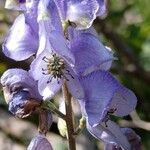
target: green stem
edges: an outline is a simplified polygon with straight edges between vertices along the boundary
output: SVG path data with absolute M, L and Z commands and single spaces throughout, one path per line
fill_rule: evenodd
M 66 119 L 66 115 L 65 115 L 57 109 L 55 105 L 51 102 L 50 101 L 47 101 L 43 102 L 43 103 L 41 107 L 46 110 L 49 110 L 53 112 L 58 115 L 58 116 L 64 120 Z
M 74 132 L 74 126 L 73 121 L 74 123 L 73 118 L 72 108 L 71 99 L 71 95 L 68 90 L 66 82 L 66 80 L 63 85 L 63 95 L 65 100 L 66 114 L 66 119 L 67 131 L 68 135 L 67 135 L 69 142 L 69 150 L 76 150 L 76 148 L 75 137 L 73 136 Z

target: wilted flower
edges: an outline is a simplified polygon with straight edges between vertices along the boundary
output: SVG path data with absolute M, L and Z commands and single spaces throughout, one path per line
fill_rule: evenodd
M 35 136 L 30 143 L 27 149 L 28 150 L 53 150 L 53 149 L 50 143 L 46 138 L 44 135 L 40 134 L 36 136 Z
M 9 111 L 10 111 L 15 115 L 19 117 L 24 117 L 35 111 L 35 109 L 39 107 L 41 103 L 41 97 L 38 92 L 37 85 L 36 81 L 29 75 L 27 71 L 20 69 L 10 69 L 5 72 L 4 73 L 1 78 L 1 83 L 3 87 L 4 95 L 6 100 L 9 105 Z

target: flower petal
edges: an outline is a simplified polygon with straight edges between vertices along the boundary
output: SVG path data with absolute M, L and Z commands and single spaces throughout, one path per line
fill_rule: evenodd
M 31 64 L 30 67 L 30 71 L 29 71 L 32 77 L 36 80 L 38 80 L 43 77 L 43 71 L 44 69 L 46 73 L 47 66 L 48 64 L 47 59 L 51 59 L 52 57 L 52 55 L 46 48 L 42 53 L 37 56 L 35 60 L 34 58 L 34 60 Z M 51 49 L 51 47 L 48 48 Z
M 141 139 L 132 129 L 128 128 L 122 128 L 121 130 L 122 132 L 127 138 L 131 146 L 131 149 L 134 150 L 141 150 Z M 109 143 L 105 143 L 105 150 L 122 150 L 120 146 L 115 144 Z
M 37 11 L 39 0 L 27 0 L 26 3 L 26 12 L 25 13 L 26 23 L 29 24 L 34 32 L 34 35 L 35 33 L 38 37 L 38 29 L 39 31 L 38 26 L 39 26 L 37 22 Z
M 99 9 L 97 13 L 97 16 L 102 16 L 106 14 L 106 9 L 107 11 L 106 4 L 107 0 L 97 0 L 97 1 L 99 4 Z
M 30 25 L 25 22 L 25 17 L 22 13 L 22 15 L 18 16 L 10 30 L 8 36 L 7 36 L 3 45 L 3 51 L 6 56 L 16 60 L 19 61 L 23 60 L 28 58 L 35 53 L 38 47 L 38 40 L 36 36 L 35 37 L 34 32 L 30 26 Z
M 65 20 L 66 16 L 67 4 L 68 0 L 54 0 L 55 3 L 59 12 L 59 14 L 61 18 L 61 20 Z
M 115 112 L 114 111 L 113 115 L 120 116 L 125 116 L 127 115 L 135 109 L 137 103 L 137 99 L 134 93 L 130 90 L 122 86 L 114 95 L 112 99 L 112 102 L 110 108 L 113 109 L 117 108 Z
M 54 2 L 53 1 L 45 0 L 40 0 L 38 7 L 38 21 L 39 23 L 42 22 L 44 23 L 46 28 L 47 33 L 48 35 L 51 30 L 56 30 L 60 32 L 61 33 L 63 33 L 61 22 L 57 9 L 57 8 Z
M 81 33 L 81 34 L 71 41 L 70 46 L 71 44 L 71 52 L 74 54 L 75 58 L 75 66 L 74 68 L 76 73 L 81 75 L 85 75 L 96 70 L 102 69 L 103 70 L 108 70 L 111 66 L 111 64 L 114 58 L 112 53 L 102 45 L 102 44 L 94 35 L 87 33 Z
M 130 145 L 127 139 L 123 134 L 121 131 L 120 127 L 114 122 L 110 120 L 105 124 L 106 123 L 102 123 L 94 127 L 90 126 L 87 122 L 87 128 L 90 133 L 96 138 L 105 142 L 106 143 L 116 144 L 121 146 L 122 148 L 126 150 L 130 150 Z
M 38 86 L 39 92 L 43 97 L 44 100 L 49 100 L 54 97 L 56 93 L 60 90 L 62 84 L 60 79 L 58 83 L 58 80 L 54 78 L 53 77 L 52 75 L 48 73 L 47 67 L 48 63 L 47 61 L 52 57 L 52 54 L 48 52 L 50 51 L 45 50 L 40 54 L 39 54 L 37 58 L 33 61 L 30 67 L 30 73 L 32 77 L 36 80 L 38 80 Z
M 14 94 L 13 95 L 13 96 L 9 103 L 9 110 L 12 114 L 17 115 L 18 112 L 22 112 L 23 114 L 24 110 L 25 109 L 23 109 L 28 100 L 32 97 L 30 97 L 30 93 L 27 91 L 23 91 L 23 90 L 18 92 Z
M 57 9 L 54 2 L 53 1 L 43 0 L 39 2 L 38 12 L 39 28 L 40 46 L 38 52 L 39 55 L 43 50 L 44 49 L 50 49 L 47 47 L 51 46 L 50 53 L 51 51 L 55 52 L 62 57 L 69 63 L 73 65 L 74 63 L 74 58 L 69 49 L 67 43 L 66 39 L 64 38 L 64 34 L 62 28 L 61 21 L 57 12 Z
M 77 99 L 81 99 L 84 98 L 84 92 L 82 87 L 79 81 L 79 79 L 77 75 L 75 74 L 71 68 L 67 67 L 67 69 L 66 70 L 70 72 L 66 72 L 66 74 L 65 75 L 68 81 L 67 82 L 67 86 L 69 91 L 73 97 Z
M 140 136 L 135 133 L 135 131 L 129 128 L 121 128 L 121 130 L 125 136 L 126 136 L 128 140 L 131 145 L 131 149 L 139 150 L 143 149 L 141 147 L 141 140 Z
M 61 79 L 58 84 L 58 80 L 54 78 L 53 78 L 54 77 L 50 75 L 46 75 L 44 76 L 38 81 L 38 85 L 39 93 L 43 96 L 43 100 L 51 100 L 57 93 L 61 88 L 62 84 L 62 83 Z M 52 78 L 51 82 L 48 82 L 52 77 L 53 79 Z
M 68 47 L 67 42 L 64 37 L 63 35 L 62 35 L 58 32 L 52 31 L 50 35 L 49 36 L 49 40 L 53 50 L 55 52 L 66 60 L 68 63 L 69 64 L 73 66 L 75 62 L 74 56 L 73 55 Z
M 81 2 L 81 0 L 77 2 L 76 0 L 72 0 L 68 2 L 68 6 L 67 6 L 68 8 L 66 18 L 68 20 L 75 23 L 76 24 L 78 29 L 84 29 L 89 28 L 92 24 L 95 18 L 96 18 L 96 14 L 98 10 L 99 6 L 96 0 L 82 0 Z
M 89 33 L 93 35 L 98 38 L 99 36 L 95 29 L 93 28 L 95 27 L 91 27 L 85 30 L 78 30 L 75 28 L 71 26 L 70 26 L 67 28 L 68 32 L 67 30 L 68 34 L 69 37 L 68 37 L 70 41 L 71 41 L 76 38 L 78 37 L 83 33 Z
M 111 74 L 105 71 L 96 71 L 84 77 L 80 77 L 80 81 L 82 85 L 85 92 L 85 97 L 86 98 L 82 99 L 82 103 L 81 105 L 82 109 L 85 109 L 85 116 L 87 117 L 89 124 L 93 126 L 100 123 L 100 122 L 106 120 L 109 113 L 113 114 L 114 113 L 115 115 L 120 116 L 129 114 L 132 110 L 134 110 L 136 103 L 136 98 L 133 94 L 133 93 L 128 90 L 121 85 Z M 121 96 L 116 98 L 116 94 L 118 97 L 118 92 Z M 123 107 L 123 111 L 122 113 L 122 109 Z
M 95 0 L 77 0 L 79 1 L 74 0 L 70 0 L 66 1 L 62 0 L 55 0 L 55 2 L 57 6 L 62 20 L 68 20 L 75 23 L 76 24 L 78 29 L 85 29 L 89 28 L 92 24 L 95 18 L 96 18 L 96 14 L 99 8 L 99 5 L 97 1 Z

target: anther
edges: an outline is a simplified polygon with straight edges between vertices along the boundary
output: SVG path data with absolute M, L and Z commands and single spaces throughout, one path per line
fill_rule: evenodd
M 51 81 L 52 82 L 53 77 L 49 77 L 48 81 L 47 82 L 48 85 Z
M 68 74 L 73 80 L 74 78 L 71 73 L 67 72 L 65 73 Z
M 48 71 L 47 73 L 43 72 L 42 72 L 43 75 L 49 75 Z
M 48 71 L 48 69 L 46 69 L 42 68 L 42 71 Z
M 50 60 L 45 56 L 41 59 L 47 63 L 49 63 Z

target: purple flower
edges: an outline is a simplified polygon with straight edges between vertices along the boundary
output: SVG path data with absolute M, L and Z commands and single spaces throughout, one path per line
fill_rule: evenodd
M 50 143 L 46 138 L 44 135 L 40 134 L 36 136 L 35 136 L 30 143 L 27 149 L 28 150 L 53 150 L 53 149 Z
M 50 18 L 50 13 L 46 10 L 50 10 L 52 9 L 48 9 L 49 3 L 47 4 L 45 0 L 40 3 L 39 4 L 38 14 L 39 22 L 39 29 L 40 45 L 38 50 L 36 59 L 35 59 L 31 65 L 31 69 L 30 71 L 32 75 L 35 80 L 38 80 L 38 86 L 40 94 L 45 98 L 43 99 L 51 99 L 60 89 L 62 85 L 63 81 L 63 79 L 66 79 L 69 90 L 73 96 L 79 98 L 83 97 L 83 93 L 77 76 L 74 72 L 73 67 L 75 63 L 74 54 L 70 51 L 69 41 L 66 40 L 62 31 L 62 29 L 59 24 L 59 23 L 53 27 L 54 26 L 50 24 L 55 20 L 51 20 L 54 17 Z M 59 22 L 59 18 L 56 17 L 56 18 Z M 89 51 L 91 50 L 90 48 Z
M 41 26 L 40 27 L 41 31 L 39 35 L 40 37 L 40 46 L 38 52 L 37 57 L 31 65 L 31 73 L 35 80 L 38 80 L 38 85 L 40 94 L 45 97 L 43 99 L 49 99 L 53 97 L 57 93 L 61 87 L 63 79 L 67 79 L 67 83 L 70 91 L 75 98 L 79 97 L 81 98 L 83 94 L 77 75 L 85 75 L 92 72 L 92 71 L 100 69 L 104 70 L 108 70 L 110 67 L 113 59 L 113 54 L 106 48 L 101 44 L 95 34 L 91 30 L 85 31 L 81 31 L 77 33 L 75 31 L 69 30 L 68 34 L 70 38 L 69 41 L 65 39 L 63 34 L 62 34 L 56 30 L 51 30 L 47 25 L 48 15 L 46 18 L 40 21 Z M 57 65 L 56 63 L 57 60 Z
M 132 129 L 128 128 L 122 128 L 121 130 L 122 132 L 127 138 L 131 146 L 131 149 L 134 150 L 141 150 L 141 139 Z M 105 143 L 105 150 L 122 150 L 122 149 L 117 143 L 117 145 L 113 143 L 114 144 L 110 143 Z
M 4 73 L 1 78 L 1 84 L 3 85 L 4 95 L 6 100 L 9 105 L 9 111 L 10 111 L 15 115 L 19 117 L 24 117 L 28 115 L 34 111 L 36 107 L 39 107 L 41 103 L 41 97 L 38 92 L 37 86 L 37 82 L 29 75 L 27 71 L 20 69 L 10 69 L 5 72 Z
M 36 81 L 37 79 L 38 81 L 38 86 L 39 92 L 43 97 L 45 99 L 50 99 L 60 90 L 62 85 L 64 81 L 64 78 L 67 82 L 68 88 L 70 92 L 74 97 L 79 98 L 83 98 L 84 94 L 81 86 L 76 75 L 73 71 L 69 65 L 70 63 L 70 57 L 68 61 L 67 57 L 68 59 L 69 50 L 67 54 L 67 50 L 62 43 L 62 45 L 61 46 L 61 41 L 58 46 L 60 46 L 61 54 L 64 50 L 64 54 L 67 56 L 63 55 L 63 57 L 57 53 L 55 52 L 49 52 L 47 48 L 35 59 L 31 65 L 31 69 L 30 72 Z
M 85 95 L 84 99 L 79 99 L 80 104 L 84 115 L 87 119 L 89 123 L 91 126 L 95 126 L 101 123 L 101 122 L 105 122 L 109 119 L 109 115 L 123 116 L 127 115 L 132 111 L 134 110 L 136 105 L 137 101 L 136 97 L 132 91 L 126 88 L 119 83 L 111 74 L 106 71 L 99 71 L 101 70 L 93 72 L 92 73 L 88 75 L 83 77 L 83 76 L 79 78 L 80 83 L 81 83 L 84 90 Z
M 69 21 L 75 23 L 78 29 L 84 29 L 89 28 L 92 24 L 96 16 L 101 16 L 105 13 L 106 9 L 106 2 L 103 0 L 77 0 L 79 1 L 73 0 L 54 0 L 58 8 L 58 10 L 60 14 L 61 18 L 64 22 Z

